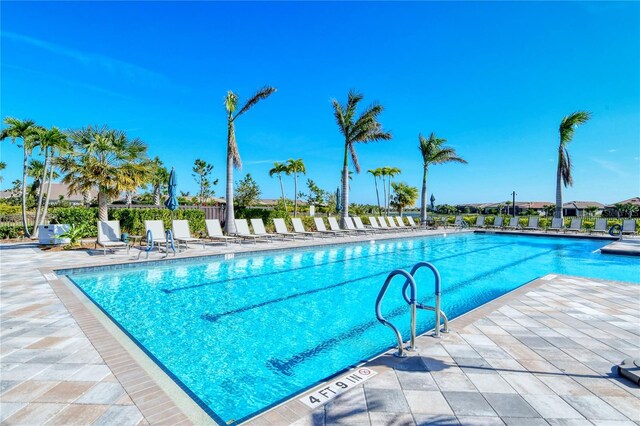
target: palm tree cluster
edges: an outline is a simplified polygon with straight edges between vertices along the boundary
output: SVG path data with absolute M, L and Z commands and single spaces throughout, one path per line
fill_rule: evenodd
M 382 182 L 384 207 L 385 214 L 388 215 L 391 207 L 391 198 L 392 178 L 402 173 L 401 170 L 395 167 L 385 166 L 379 168 L 367 170 L 374 178 L 374 183 L 375 187 L 379 214 L 382 214 L 382 208 L 380 201 L 377 179 L 380 178 Z
M 286 210 L 286 200 L 282 178 L 282 174 L 293 175 L 294 179 L 294 217 L 297 217 L 298 209 L 298 200 L 299 196 L 298 187 L 298 177 L 300 173 L 306 175 L 306 167 L 304 161 L 301 159 L 289 159 L 286 163 L 274 162 L 274 167 L 269 170 L 269 176 L 272 177 L 277 174 L 280 182 L 281 194 L 283 205 Z

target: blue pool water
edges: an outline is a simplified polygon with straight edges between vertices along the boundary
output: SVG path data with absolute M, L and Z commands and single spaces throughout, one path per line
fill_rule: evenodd
M 640 282 L 640 258 L 604 255 L 596 251 L 608 241 L 544 237 L 532 237 L 484 234 L 462 234 L 447 237 L 416 238 L 243 255 L 231 260 L 210 259 L 166 264 L 138 265 L 130 268 L 87 272 L 71 271 L 69 277 L 81 289 L 185 388 L 218 422 L 239 421 L 289 397 L 346 368 L 379 354 L 394 344 L 394 334 L 375 320 L 374 302 L 387 273 L 398 267 L 410 269 L 417 261 L 430 261 L 439 269 L 442 279 L 442 308 L 451 319 L 545 274 L 554 273 L 632 282 Z M 385 299 L 382 311 L 408 335 L 409 313 L 399 291 L 402 281 L 399 277 Z M 433 305 L 433 277 L 427 269 L 417 272 L 418 297 L 423 302 Z M 418 331 L 425 332 L 434 326 L 433 313 L 419 312 Z

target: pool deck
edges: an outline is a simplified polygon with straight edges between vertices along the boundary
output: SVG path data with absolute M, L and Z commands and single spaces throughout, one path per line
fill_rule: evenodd
M 403 360 L 386 354 L 366 364 L 379 374 L 313 411 L 295 398 L 249 421 L 255 425 L 407 424 L 622 425 L 640 424 L 640 388 L 620 378 L 612 367 L 628 356 L 640 357 L 640 285 L 548 275 L 485 305 L 451 322 L 452 332 L 439 339 L 426 336 L 418 338 L 418 351 Z M 135 260 L 137 249 L 128 256 L 121 254 L 96 255 L 92 252 L 42 252 L 35 244 L 0 245 L 0 268 L 1 272 L 0 421 L 4 424 L 132 424 L 203 424 L 211 420 L 79 292 L 50 272 L 54 269 L 118 263 Z M 249 244 L 190 249 L 178 257 L 333 243 L 335 239 Z M 341 240 L 364 241 L 379 237 L 361 236 Z M 154 252 L 149 260 L 161 258 Z

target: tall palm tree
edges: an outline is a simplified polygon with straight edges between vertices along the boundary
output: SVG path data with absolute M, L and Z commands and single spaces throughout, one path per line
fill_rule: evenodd
M 37 130 L 34 120 L 21 120 L 10 117 L 4 118 L 4 123 L 8 126 L 0 132 L 0 140 L 11 138 L 12 142 L 16 143 L 17 139 L 22 139 L 23 157 L 23 176 L 21 184 L 22 208 L 22 214 L 23 230 L 25 238 L 30 238 L 30 234 L 28 228 L 26 210 L 26 186 L 28 163 L 28 157 L 34 146 L 34 142 Z
M 401 169 L 394 167 L 385 167 L 385 171 L 387 176 L 388 176 L 388 198 L 386 204 L 386 212 L 387 216 L 388 216 L 390 212 L 391 194 L 391 179 L 401 173 Z
M 235 120 L 254 106 L 260 101 L 267 98 L 277 90 L 273 87 L 265 86 L 257 91 L 244 105 L 236 114 L 239 98 L 233 91 L 228 91 L 225 101 L 225 107 L 227 114 L 227 125 L 228 129 L 227 144 L 227 159 L 226 182 L 226 201 L 225 228 L 228 233 L 235 233 L 233 194 L 233 168 L 241 168 L 241 161 L 236 141 L 235 132 Z
M 427 140 L 419 133 L 419 149 L 421 153 L 423 161 L 423 174 L 421 198 L 421 209 L 420 213 L 421 223 L 425 223 L 427 216 L 427 183 L 428 169 L 430 165 L 442 164 L 450 162 L 454 162 L 466 164 L 468 162 L 457 155 L 455 149 L 444 145 L 448 141 L 443 138 L 439 138 L 432 132 Z
M 61 168 L 66 173 L 63 177 L 63 182 L 67 184 L 69 192 L 85 193 L 96 187 L 98 193 L 99 220 L 108 220 L 108 203 L 109 199 L 119 196 L 122 192 L 133 191 L 147 183 L 149 179 L 149 162 L 146 156 L 147 146 L 139 138 L 129 139 L 125 132 L 110 129 L 105 126 L 100 128 L 90 126 L 70 132 L 72 152 L 60 159 Z
M 297 189 L 298 175 L 299 173 L 306 174 L 306 168 L 304 163 L 302 159 L 288 159 L 287 162 L 287 174 L 293 174 L 294 178 L 294 217 L 297 217 L 298 191 Z
M 282 174 L 287 172 L 288 168 L 286 164 L 278 162 L 274 162 L 274 167 L 269 170 L 269 176 L 272 177 L 276 174 L 278 176 L 281 189 L 281 194 L 284 208 L 287 209 L 286 205 L 286 201 L 283 183 L 282 178 Z
M 153 199 L 154 205 L 159 206 L 161 201 L 161 192 L 163 187 L 168 184 L 169 173 L 167 169 L 157 155 L 153 160 L 150 160 L 149 165 L 150 170 L 149 177 L 149 183 L 152 187 Z
M 563 118 L 559 127 L 560 141 L 558 152 L 558 160 L 556 186 L 556 201 L 555 218 L 563 218 L 562 199 L 562 183 L 565 187 L 574 185 L 571 172 L 572 166 L 567 146 L 573 138 L 577 126 L 586 123 L 591 117 L 591 112 L 579 111 L 571 114 Z
M 45 158 L 43 172 L 41 180 L 42 184 L 39 189 L 34 226 L 32 234 L 36 238 L 38 234 L 38 226 L 43 224 L 46 218 L 52 183 L 52 179 L 59 177 L 55 171 L 54 157 L 68 147 L 68 139 L 66 134 L 54 126 L 51 129 L 39 128 L 37 137 L 39 147 Z M 43 200 L 45 192 L 45 182 L 48 183 L 46 192 L 47 196 L 43 208 Z
M 354 91 L 349 91 L 346 104 L 342 105 L 335 99 L 331 102 L 334 110 L 334 116 L 340 131 L 344 137 L 344 152 L 342 176 L 342 200 L 341 223 L 345 227 L 344 218 L 349 216 L 348 210 L 349 194 L 348 178 L 349 176 L 349 164 L 348 159 L 350 154 L 356 173 L 360 173 L 360 167 L 355 149 L 355 143 L 365 143 L 386 140 L 390 140 L 392 137 L 391 133 L 384 131 L 378 120 L 378 116 L 383 112 L 383 106 L 375 102 L 364 110 L 357 118 L 356 111 L 359 102 L 363 99 L 363 95 Z
M 374 182 L 376 193 L 378 210 L 379 214 L 381 214 L 381 210 L 379 192 L 377 178 L 381 176 L 381 171 L 380 167 L 375 169 L 370 169 L 369 168 L 368 173 L 372 174 L 373 178 L 374 178 Z

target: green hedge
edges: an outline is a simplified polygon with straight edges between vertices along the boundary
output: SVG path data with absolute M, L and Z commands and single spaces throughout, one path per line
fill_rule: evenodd
M 55 224 L 68 224 L 76 226 L 76 227 L 83 226 L 85 231 L 83 237 L 93 237 L 97 236 L 98 208 L 88 207 L 57 207 L 49 210 L 50 216 L 50 223 Z
M 21 237 L 24 235 L 23 231 L 23 227 L 19 225 L 2 225 L 0 228 L 0 239 L 13 239 Z
M 144 224 L 144 220 L 163 220 L 165 229 L 171 229 L 171 212 L 167 209 L 109 209 L 109 220 L 119 220 L 122 232 L 126 232 L 133 235 L 140 235 L 144 236 L 145 231 Z M 190 227 L 190 232 L 194 235 L 206 232 L 204 211 L 193 209 L 178 209 L 173 212 L 173 219 L 178 220 L 188 220 Z

